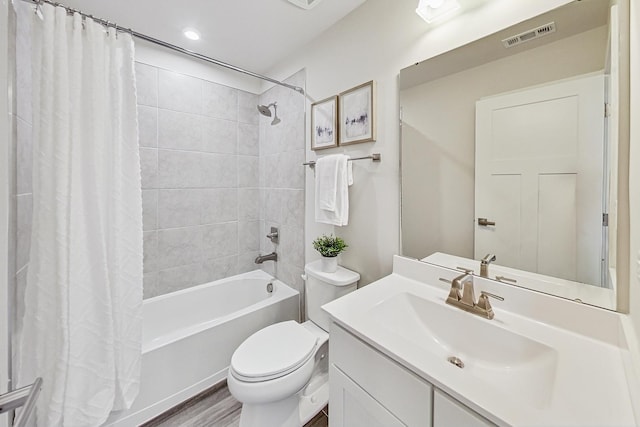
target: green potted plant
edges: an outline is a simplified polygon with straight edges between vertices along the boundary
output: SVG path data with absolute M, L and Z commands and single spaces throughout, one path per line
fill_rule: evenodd
M 316 238 L 313 242 L 314 249 L 316 249 L 322 256 L 322 270 L 331 273 L 337 271 L 337 256 L 347 248 L 348 246 L 342 238 L 331 235 L 329 236 L 323 235 Z

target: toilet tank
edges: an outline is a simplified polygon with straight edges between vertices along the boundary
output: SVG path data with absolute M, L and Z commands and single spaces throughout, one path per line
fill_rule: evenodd
M 321 306 L 355 290 L 360 276 L 359 274 L 343 267 L 339 266 L 336 272 L 330 274 L 321 270 L 321 259 L 310 263 L 305 266 L 305 301 L 307 318 L 323 329 L 328 332 L 330 321 L 329 315 L 322 310 Z

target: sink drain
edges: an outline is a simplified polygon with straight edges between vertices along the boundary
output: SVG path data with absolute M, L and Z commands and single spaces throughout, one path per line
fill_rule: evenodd
M 462 360 L 457 357 L 453 356 L 447 358 L 448 362 L 454 365 L 459 368 L 464 368 L 464 364 Z

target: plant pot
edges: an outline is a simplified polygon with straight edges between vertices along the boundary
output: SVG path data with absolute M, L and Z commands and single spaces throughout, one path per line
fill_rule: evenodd
M 322 271 L 329 273 L 333 273 L 337 271 L 338 263 L 337 255 L 336 257 L 327 257 L 323 256 L 321 260 L 321 267 Z

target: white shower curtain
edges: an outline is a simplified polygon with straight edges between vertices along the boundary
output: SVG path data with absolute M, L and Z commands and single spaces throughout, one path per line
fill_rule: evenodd
M 133 48 L 131 35 L 108 30 L 90 19 L 83 20 L 78 14 L 68 16 L 65 9 L 44 4 L 41 8 L 43 20 L 32 12 L 33 78 L 33 220 L 30 257 L 25 295 L 25 313 L 17 363 L 19 384 L 26 385 L 39 375 L 45 379 L 36 412 L 38 426 L 98 426 L 104 422 L 111 411 L 129 407 L 138 393 L 141 357 L 142 259 L 142 217 L 140 165 L 138 147 Z

